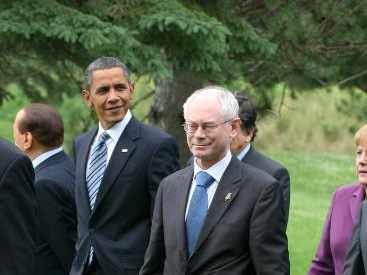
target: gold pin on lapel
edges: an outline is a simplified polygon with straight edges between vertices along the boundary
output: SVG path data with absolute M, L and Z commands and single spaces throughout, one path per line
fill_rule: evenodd
M 127 150 L 129 149 L 125 148 L 120 151 L 123 153 L 127 153 L 129 151 Z
M 225 199 L 225 203 L 226 202 L 231 200 L 232 198 L 232 193 L 228 193 L 225 197 L 224 201 Z

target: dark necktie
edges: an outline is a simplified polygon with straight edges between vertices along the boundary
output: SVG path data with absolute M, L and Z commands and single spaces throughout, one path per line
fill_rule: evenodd
M 208 203 L 207 188 L 213 183 L 215 179 L 205 171 L 199 171 L 196 176 L 196 186 L 190 201 L 190 203 L 186 220 L 186 224 L 187 244 L 189 256 L 191 256 L 194 250 L 198 237 L 200 233 L 206 217 L 208 208 Z

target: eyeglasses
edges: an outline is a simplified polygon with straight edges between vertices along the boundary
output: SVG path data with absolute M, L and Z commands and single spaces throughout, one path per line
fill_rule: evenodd
M 201 129 L 207 133 L 210 133 L 215 131 L 219 126 L 227 123 L 232 121 L 234 119 L 230 119 L 223 122 L 219 123 L 217 123 L 210 122 L 199 124 L 200 123 L 190 122 L 186 122 L 182 124 L 183 127 L 185 132 L 189 135 L 193 135 L 198 129 L 200 126 L 201 128 Z

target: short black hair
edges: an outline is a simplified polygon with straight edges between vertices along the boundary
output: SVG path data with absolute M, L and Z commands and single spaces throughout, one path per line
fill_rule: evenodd
M 257 131 L 256 122 L 257 116 L 257 112 L 255 104 L 253 103 L 248 94 L 244 91 L 235 91 L 234 94 L 239 104 L 239 115 L 241 122 L 241 129 L 244 130 L 248 131 L 250 130 L 254 130 L 253 136 L 251 141 L 253 141 L 256 135 Z
M 103 56 L 98 58 L 88 65 L 87 69 L 85 70 L 84 77 L 83 89 L 89 89 L 92 81 L 92 75 L 94 71 L 99 70 L 103 70 L 115 68 L 121 68 L 127 80 L 130 82 L 129 75 L 130 77 L 130 72 L 127 66 L 117 58 L 115 57 L 114 57 Z

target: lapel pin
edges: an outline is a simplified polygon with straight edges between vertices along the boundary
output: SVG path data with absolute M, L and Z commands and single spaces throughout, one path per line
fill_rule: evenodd
M 125 148 L 120 151 L 123 153 L 127 153 L 129 151 L 127 150 L 129 149 Z
M 226 202 L 231 200 L 232 198 L 232 193 L 228 193 L 225 197 L 224 201 L 225 199 L 225 203 Z

